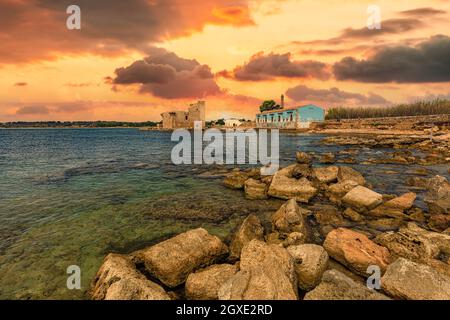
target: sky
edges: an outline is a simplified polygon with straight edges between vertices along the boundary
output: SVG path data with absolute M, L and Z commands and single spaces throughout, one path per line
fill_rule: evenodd
M 160 121 L 162 112 L 173 110 L 186 110 L 189 103 L 206 99 L 208 120 L 223 118 L 254 118 L 262 101 L 268 99 L 279 101 L 283 93 L 287 107 L 313 103 L 326 108 L 337 106 L 360 106 L 381 107 L 439 97 L 450 98 L 450 0 L 388 0 L 170 0 L 0 0 L 0 122 L 17 121 L 81 120 Z M 73 10 L 67 13 L 67 8 L 75 3 L 80 9 L 80 29 L 68 29 L 67 21 L 74 22 Z M 379 28 L 374 23 L 379 13 Z

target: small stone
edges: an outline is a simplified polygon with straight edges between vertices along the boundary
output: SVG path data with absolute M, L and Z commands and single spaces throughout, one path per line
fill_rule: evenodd
M 310 164 L 312 161 L 312 157 L 306 153 L 304 152 L 296 152 L 296 157 L 297 163 L 302 164 Z
M 387 231 L 398 230 L 400 227 L 402 223 L 402 219 L 383 218 L 382 219 L 372 220 L 367 221 L 366 225 L 370 228 L 380 231 Z
M 262 182 L 251 178 L 246 180 L 244 185 L 245 195 L 246 198 L 255 200 L 260 199 L 267 199 L 268 197 L 267 193 L 268 187 L 265 183 Z
M 325 153 L 321 155 L 319 162 L 321 163 L 328 164 L 335 163 L 335 157 L 333 153 Z
M 366 181 L 362 174 L 350 167 L 346 166 L 340 166 L 339 168 L 338 175 L 337 177 L 339 182 L 344 182 L 342 181 L 350 180 L 354 181 L 360 185 L 365 185 Z
M 309 178 L 312 174 L 312 170 L 309 164 L 298 164 L 293 168 L 292 173 L 292 177 L 297 179 L 304 178 Z
M 247 173 L 239 171 L 233 171 L 225 177 L 224 182 L 223 182 L 226 187 L 233 189 L 243 189 L 245 184 L 245 182 L 249 177 Z
M 442 214 L 432 214 L 430 217 L 428 225 L 432 230 L 438 231 L 442 231 L 448 228 L 450 228 L 450 215 Z

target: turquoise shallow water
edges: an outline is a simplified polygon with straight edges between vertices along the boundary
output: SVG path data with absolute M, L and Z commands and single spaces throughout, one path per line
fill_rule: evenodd
M 206 179 L 200 174 L 205 171 L 218 171 L 216 166 L 175 166 L 170 163 L 170 152 L 175 143 L 170 141 L 170 133 L 153 131 L 142 132 L 132 129 L 34 129 L 30 130 L 0 130 L 0 293 L 0 298 L 15 299 L 86 299 L 85 291 L 107 252 L 130 252 L 193 227 L 203 226 L 226 241 L 245 215 L 256 213 L 265 220 L 281 204 L 279 200 L 261 201 L 245 201 L 242 192 L 225 189 L 219 179 Z M 378 165 L 350 165 L 364 174 L 377 191 L 385 193 L 400 193 L 409 189 L 403 184 L 406 177 L 413 174 L 414 166 Z M 325 146 L 318 143 L 324 136 L 314 135 L 282 134 L 280 138 L 280 153 L 282 164 L 292 163 L 296 151 L 332 152 L 347 149 L 339 146 Z M 80 265 L 82 273 L 82 290 L 67 290 L 66 285 L 66 268 L 71 264 Z M 391 150 L 360 149 L 357 158 L 361 161 L 370 157 L 382 156 Z M 429 167 L 431 174 L 447 175 L 445 167 Z M 419 194 L 418 204 L 422 205 L 422 195 Z M 401 174 L 389 174 L 385 171 L 396 171 Z

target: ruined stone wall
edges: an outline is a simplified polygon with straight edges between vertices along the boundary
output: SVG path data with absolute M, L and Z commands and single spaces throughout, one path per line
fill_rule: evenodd
M 194 103 L 190 105 L 188 112 L 188 119 L 189 127 L 193 127 L 195 121 L 202 121 L 202 127 L 205 127 L 205 118 L 206 102 L 204 101 L 199 101 L 196 103 Z
M 324 123 L 324 127 L 328 129 L 373 129 L 388 130 L 392 129 L 397 130 L 422 130 L 437 127 L 441 130 L 446 130 L 450 129 L 450 114 L 445 114 L 441 115 L 418 116 L 398 117 L 375 118 L 355 119 L 341 119 L 340 121 L 334 120 L 328 120 Z
M 190 105 L 188 112 L 182 111 L 176 111 L 166 112 L 161 114 L 162 118 L 162 128 L 166 129 L 185 128 L 194 128 L 194 121 L 202 121 L 202 127 L 205 127 L 205 113 L 206 105 L 205 101 L 199 101 Z

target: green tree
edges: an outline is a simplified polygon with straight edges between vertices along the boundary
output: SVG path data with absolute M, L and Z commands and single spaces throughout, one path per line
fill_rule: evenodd
M 278 104 L 273 100 L 265 100 L 260 106 L 260 112 L 262 112 L 270 110 L 274 110 L 281 109 L 281 106 Z

